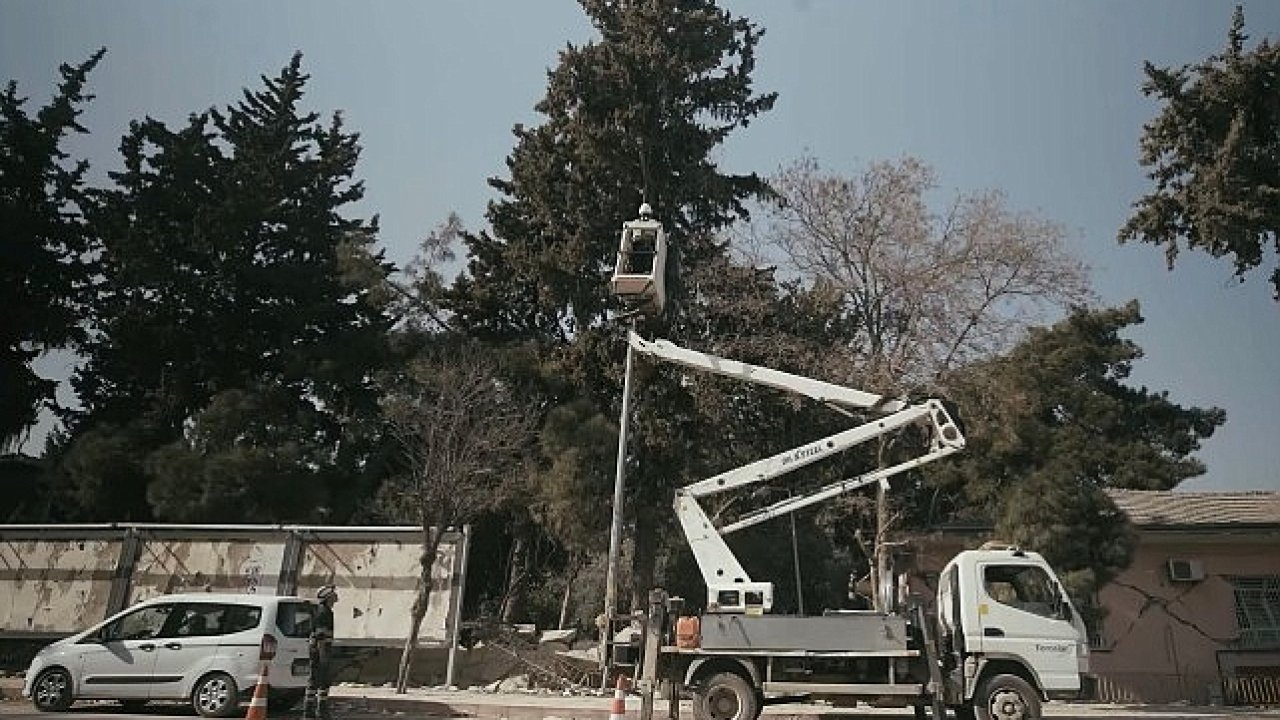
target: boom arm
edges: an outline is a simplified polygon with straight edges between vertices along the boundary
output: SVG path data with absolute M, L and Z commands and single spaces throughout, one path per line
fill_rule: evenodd
M 646 341 L 631 331 L 628 343 L 637 351 L 671 363 L 803 395 L 839 408 L 857 408 L 886 414 L 875 420 L 686 486 L 676 492 L 675 510 L 708 589 L 708 611 L 741 612 L 757 608 L 766 612 L 772 607 L 772 583 L 752 581 L 722 538 L 726 534 L 799 509 L 878 481 L 887 487 L 888 478 L 963 449 L 964 438 L 942 403 L 938 399 L 912 404 L 842 386 L 690 350 L 662 340 Z M 930 450 L 915 458 L 832 484 L 811 493 L 787 499 L 754 512 L 718 530 L 698 502 L 698 498 L 766 481 L 912 424 L 921 424 L 930 430 Z

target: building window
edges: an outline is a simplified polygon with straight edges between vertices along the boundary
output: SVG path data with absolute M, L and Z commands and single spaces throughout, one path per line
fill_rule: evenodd
M 1258 577 L 1231 577 L 1234 592 L 1237 622 L 1240 631 L 1239 644 L 1246 648 L 1261 648 L 1280 647 L 1280 576 L 1262 576 Z

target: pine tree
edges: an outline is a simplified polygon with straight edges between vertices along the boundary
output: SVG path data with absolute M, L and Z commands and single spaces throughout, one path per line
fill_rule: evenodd
M 101 331 L 88 346 L 88 362 L 73 380 L 85 408 L 72 419 L 78 434 L 67 464 L 80 487 L 95 487 L 95 463 L 85 461 L 93 435 L 116 437 L 125 442 L 132 475 L 146 480 L 148 505 L 134 495 L 132 514 L 184 520 L 345 519 L 369 490 L 371 427 L 377 408 L 372 376 L 385 358 L 386 316 L 365 289 L 343 284 L 338 266 L 338 247 L 373 243 L 377 224 L 346 217 L 343 209 L 363 196 L 362 184 L 354 177 L 359 138 L 345 130 L 339 114 L 323 125 L 316 114 L 300 110 L 307 79 L 297 54 L 282 71 L 233 106 L 192 116 L 177 132 L 152 119 L 134 123 L 123 142 L 124 169 L 112 175 L 117 187 L 103 193 L 101 212 L 94 220 L 103 240 L 106 286 L 100 304 Z
M 84 105 L 93 98 L 84 91 L 88 76 L 106 52 L 100 49 L 82 64 L 60 66 L 62 80 L 52 101 L 30 115 L 14 81 L 0 91 L 0 225 L 6 237 L 0 245 L 0 303 L 5 309 L 0 318 L 0 450 L 19 438 L 35 423 L 40 409 L 55 402 L 56 380 L 39 376 L 30 365 L 40 354 L 51 349 L 71 347 L 83 338 L 85 301 L 95 271 L 90 252 L 92 244 L 83 216 L 87 203 L 84 180 L 87 161 L 70 162 L 64 144 L 70 135 L 87 131 L 78 123 Z
M 957 517 L 992 522 L 1002 539 L 1018 542 L 1041 553 L 1065 576 L 1076 598 L 1087 603 L 1096 589 L 1128 565 L 1133 544 L 1127 524 L 1103 491 L 1108 488 L 1168 490 L 1206 470 L 1193 454 L 1226 418 L 1218 408 L 1184 407 L 1172 401 L 1167 392 L 1133 387 L 1127 382 L 1133 365 L 1143 351 L 1120 333 L 1142 321 L 1137 302 L 1120 307 L 1077 311 L 1053 327 L 1033 329 L 1028 339 L 1005 356 L 970 366 L 957 376 L 953 396 L 963 410 L 968 446 L 953 462 L 932 466 L 925 471 L 936 498 L 917 507 L 937 510 L 933 516 L 916 518 L 928 524 Z
M 751 77 L 761 30 L 704 0 L 583 0 L 582 5 L 600 35 L 599 40 L 562 50 L 558 65 L 551 71 L 546 95 L 536 108 L 547 120 L 535 128 L 516 127 L 516 146 L 508 159 L 509 177 L 490 180 L 503 197 L 488 208 L 489 231 L 464 237 L 469 255 L 468 275 L 454 286 L 447 302 L 458 329 L 489 340 L 540 342 L 544 376 L 560 378 L 547 388 L 551 407 L 583 400 L 614 418 L 620 394 L 623 342 L 618 328 L 604 322 L 617 305 L 608 294 L 608 276 L 614 264 L 620 223 L 635 216 L 642 199 L 648 201 L 672 238 L 667 280 L 672 307 L 664 318 L 648 323 L 645 331 L 687 341 L 704 330 L 688 322 L 688 308 L 694 294 L 689 282 L 698 267 L 723 256 L 724 249 L 714 233 L 745 214 L 744 201 L 767 191 L 760 177 L 724 173 L 715 163 L 712 152 L 734 132 L 774 105 L 775 94 L 756 94 Z M 688 462 L 690 448 L 698 446 L 690 399 L 670 382 L 656 383 L 636 405 L 630 474 L 637 513 L 635 597 L 647 592 L 653 573 L 661 510 L 669 505 L 671 486 L 699 469 Z
M 1135 204 L 1135 211 L 1120 233 L 1120 241 L 1137 240 L 1163 246 L 1170 269 L 1183 246 L 1205 252 L 1215 258 L 1229 257 L 1238 279 L 1263 263 L 1270 250 L 1280 252 L 1280 46 L 1265 40 L 1246 52 L 1243 10 L 1237 5 L 1225 50 L 1198 63 L 1175 69 L 1146 64 L 1143 94 L 1156 97 L 1164 104 L 1158 116 L 1145 126 L 1141 142 L 1142 160 L 1157 188 Z M 1280 269 L 1276 267 L 1270 277 L 1276 299 L 1280 300 Z
M 548 120 L 537 128 L 516 127 L 517 146 L 508 160 L 511 178 L 490 180 L 503 197 L 488 210 L 493 233 L 468 236 L 469 276 L 456 290 L 453 306 L 462 327 L 500 337 L 518 336 L 560 341 L 589 328 L 610 309 L 606 278 L 613 265 L 620 222 L 634 217 L 642 199 L 649 201 L 673 238 L 679 263 L 695 265 L 719 251 L 710 234 L 743 214 L 742 200 L 765 191 L 758 176 L 724 174 L 710 156 L 729 134 L 772 106 L 775 94 L 753 94 L 754 48 L 762 33 L 744 19 L 734 18 L 707 0 L 584 1 L 582 5 L 603 37 L 582 47 L 568 46 L 550 75 L 547 94 L 536 107 Z

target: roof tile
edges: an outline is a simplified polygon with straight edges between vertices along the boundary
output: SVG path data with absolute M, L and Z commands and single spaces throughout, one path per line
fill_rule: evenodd
M 1280 525 L 1280 492 L 1257 491 L 1249 492 L 1202 492 L 1150 491 L 1110 489 L 1106 492 L 1135 526 L 1256 525 Z

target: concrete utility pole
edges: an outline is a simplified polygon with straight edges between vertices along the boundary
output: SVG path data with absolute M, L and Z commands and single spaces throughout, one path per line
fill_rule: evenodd
M 616 613 L 617 582 L 620 560 L 621 531 L 623 512 L 626 452 L 629 423 L 630 390 L 633 360 L 633 350 L 628 342 L 626 356 L 616 466 L 605 595 L 604 622 L 601 629 L 600 660 L 602 687 L 607 685 L 608 660 L 606 653 L 610 645 L 613 618 Z M 634 330 L 634 321 L 630 324 Z

